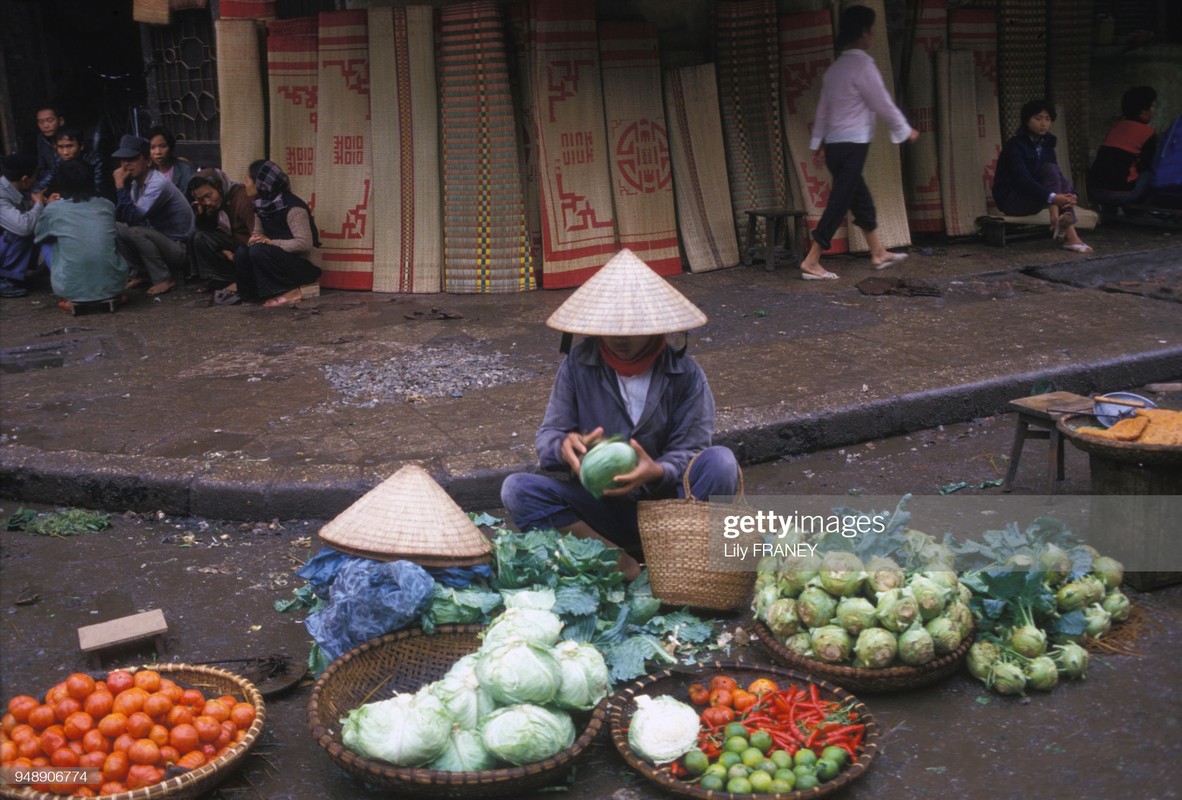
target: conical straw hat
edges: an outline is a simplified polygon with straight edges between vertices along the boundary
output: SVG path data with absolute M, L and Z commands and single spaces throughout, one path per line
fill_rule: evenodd
M 566 300 L 547 320 L 547 325 L 561 331 L 586 335 L 612 335 L 617 336 L 650 335 L 688 330 L 706 324 L 707 318 L 702 311 L 628 249 L 623 249 Z
M 326 544 L 345 553 L 385 561 L 404 559 L 426 566 L 448 567 L 486 563 L 490 558 L 492 547 L 488 539 L 436 481 L 418 465 L 411 464 L 404 467 L 362 497 L 322 528 L 318 534 Z

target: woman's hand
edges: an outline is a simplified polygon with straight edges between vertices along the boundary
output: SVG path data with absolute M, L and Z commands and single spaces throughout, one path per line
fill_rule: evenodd
M 661 479 L 664 475 L 664 470 L 662 466 L 653 460 L 636 440 L 632 439 L 630 444 L 638 456 L 638 464 L 632 471 L 615 477 L 614 484 L 603 490 L 604 496 L 619 496 L 626 495 L 653 481 Z
M 263 244 L 272 244 L 272 240 L 264 235 L 258 234 L 254 234 L 250 236 L 247 245 Z
M 1052 204 L 1058 207 L 1058 208 L 1063 209 L 1074 207 L 1078 202 L 1078 195 L 1071 193 L 1057 193 Z
M 581 458 L 587 451 L 603 434 L 603 427 L 598 427 L 586 435 L 581 434 L 577 431 L 572 431 L 567 434 L 560 447 L 560 454 L 564 462 L 570 466 L 574 475 L 579 478 L 581 471 Z

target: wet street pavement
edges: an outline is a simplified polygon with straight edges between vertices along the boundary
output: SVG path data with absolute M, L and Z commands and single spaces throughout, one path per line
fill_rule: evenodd
M 963 672 L 932 687 L 904 693 L 861 695 L 884 730 L 880 754 L 867 773 L 835 798 L 1014 798 L 1043 797 L 1178 798 L 1180 671 L 1182 651 L 1182 585 L 1143 594 L 1128 592 L 1147 615 L 1146 636 L 1135 644 L 1138 655 L 1094 654 L 1087 679 L 1024 699 L 999 697 Z M 0 554 L 0 609 L 5 647 L 0 658 L 3 694 L 44 688 L 87 663 L 76 647 L 75 628 L 93 621 L 152 608 L 162 608 L 170 625 L 163 660 L 194 662 L 288 655 L 297 666 L 305 659 L 309 643 L 300 612 L 277 613 L 272 603 L 287 598 L 301 582 L 292 573 L 318 546 L 316 520 L 244 523 L 151 514 L 113 515 L 114 529 L 65 539 L 6 532 Z M 834 494 L 857 506 L 857 495 L 933 494 L 951 482 L 977 483 L 999 477 L 1013 432 L 1013 415 L 1001 415 L 754 466 L 745 471 L 749 494 Z M 244 769 L 225 783 L 216 797 L 315 800 L 380 797 L 341 771 L 311 737 L 306 719 L 309 683 L 267 699 L 267 727 Z M 627 767 L 604 734 L 579 763 L 566 796 L 579 800 L 611 796 L 652 800 L 664 796 Z M 1014 492 L 1030 494 L 1043 491 L 1042 443 L 1033 443 L 1019 472 Z M 1082 452 L 1068 446 L 1064 493 L 1088 493 L 1088 461 Z M 765 663 L 770 657 L 756 643 L 719 656 Z M 744 629 L 748 616 L 720 617 L 720 631 Z M 153 654 L 144 650 L 112 665 L 142 662 Z M 6 501 L 0 514 L 6 519 L 18 506 Z M 29 606 L 15 604 L 21 595 L 39 598 Z M 998 493 L 999 489 L 965 489 L 970 494 Z

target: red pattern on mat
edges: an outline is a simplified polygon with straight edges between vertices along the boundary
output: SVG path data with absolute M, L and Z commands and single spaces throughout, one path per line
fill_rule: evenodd
M 682 266 L 678 243 L 670 154 L 664 114 L 656 26 L 646 23 L 602 23 L 599 30 L 609 155 L 620 246 L 629 248 L 660 275 L 680 274 Z
M 830 190 L 830 177 L 824 166 L 818 166 L 808 146 L 815 112 L 819 98 L 823 73 L 834 62 L 832 13 L 827 10 L 784 15 L 779 20 L 780 51 L 783 121 L 793 168 L 802 191 L 807 224 L 811 230 L 815 229 L 827 204 Z M 846 253 L 849 249 L 847 223 L 843 221 L 831 240 L 831 248 L 825 254 Z
M 578 286 L 594 274 L 618 250 L 608 158 L 594 4 L 591 0 L 534 1 L 530 3 L 531 31 L 531 71 L 543 223 L 543 286 L 548 289 Z
M 319 16 L 318 125 L 315 176 L 317 188 L 316 220 L 320 230 L 321 243 L 316 262 L 324 269 L 320 285 L 331 288 L 373 289 L 373 240 L 369 218 L 372 175 L 370 162 L 372 145 L 369 119 L 367 11 L 322 12 Z
M 218 7 L 219 18 L 225 19 L 232 18 L 246 18 L 267 21 L 275 21 L 277 12 L 277 0 L 220 0 Z

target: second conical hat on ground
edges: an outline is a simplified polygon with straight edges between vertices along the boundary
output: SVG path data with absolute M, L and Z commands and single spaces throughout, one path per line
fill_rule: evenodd
M 701 310 L 628 249 L 623 249 L 565 301 L 547 320 L 547 325 L 561 331 L 586 335 L 606 335 L 619 336 L 650 335 L 688 330 L 706 324 L 707 318 Z
M 421 467 L 411 464 L 404 467 L 362 497 L 322 528 L 318 534 L 326 544 L 345 553 L 385 561 L 404 559 L 426 566 L 464 566 L 487 562 L 491 557 L 492 544 L 439 484 Z

